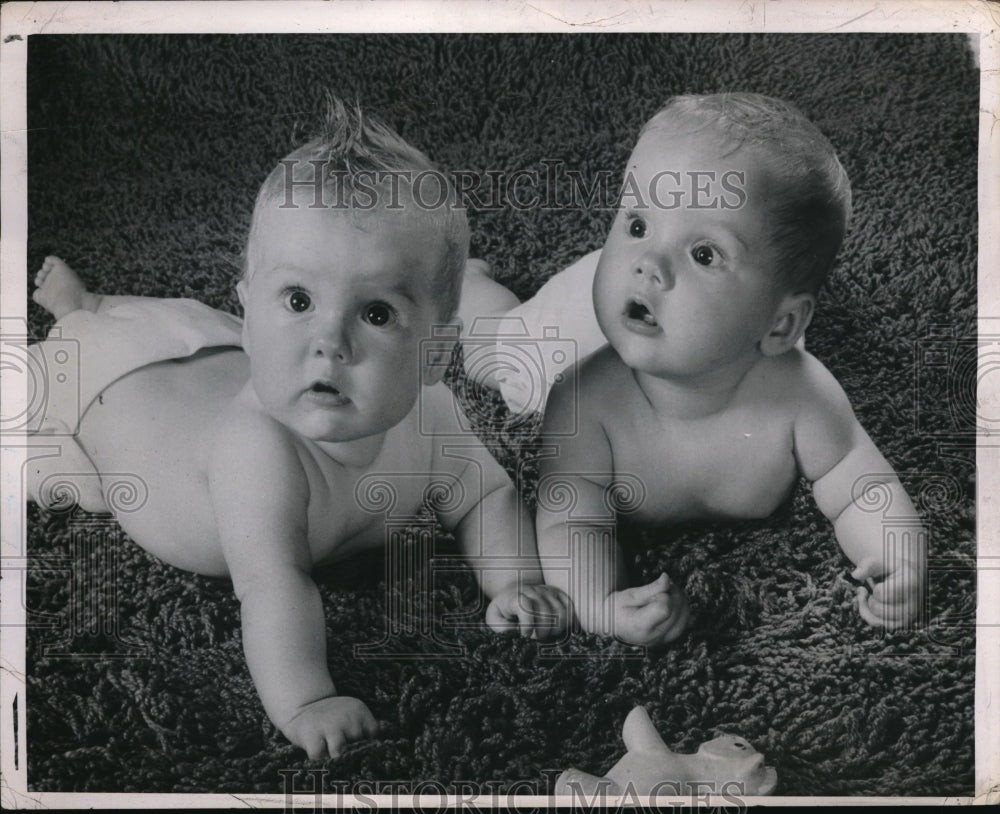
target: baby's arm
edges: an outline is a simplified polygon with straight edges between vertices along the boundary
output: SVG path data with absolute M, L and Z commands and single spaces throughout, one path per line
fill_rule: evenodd
M 455 524 L 454 530 L 465 554 L 479 568 L 480 582 L 484 592 L 491 600 L 486 612 L 486 622 L 494 630 L 501 632 L 518 631 L 521 635 L 534 637 L 543 641 L 555 639 L 567 632 L 572 620 L 572 614 L 567 596 L 556 587 L 545 584 L 538 557 L 533 523 L 516 490 L 502 470 L 503 482 L 485 483 L 482 499 Z M 471 466 L 466 469 L 464 480 L 471 480 L 477 467 Z
M 554 388 L 547 404 L 543 428 L 544 443 L 557 449 L 558 453 L 541 461 L 536 529 L 546 582 L 559 587 L 569 595 L 582 629 L 603 635 L 613 635 L 628 643 L 647 646 L 665 644 L 678 638 L 687 626 L 689 611 L 685 593 L 664 574 L 647 585 L 627 589 L 624 559 L 612 533 L 617 517 L 608 495 L 614 484 L 614 461 L 611 445 L 596 413 L 603 399 L 581 398 L 577 418 L 577 432 L 568 436 L 549 435 L 550 428 L 571 426 L 569 411 L 577 410 L 574 382 L 577 372 L 571 372 L 564 384 Z
M 924 603 L 926 570 L 926 535 L 917 513 L 894 471 L 856 419 L 845 393 L 830 373 L 816 360 L 804 353 L 807 390 L 794 429 L 794 443 L 799 466 L 805 477 L 813 483 L 813 491 L 818 507 L 833 523 L 836 537 L 844 553 L 856 567 L 852 576 L 859 580 L 879 580 L 870 592 L 859 587 L 859 611 L 868 624 L 898 627 L 916 619 Z M 865 505 L 865 493 L 879 495 L 875 509 Z
M 327 665 L 324 615 L 318 590 L 310 575 L 312 563 L 307 534 L 308 483 L 302 465 L 285 430 L 261 416 L 240 414 L 220 428 L 210 471 L 209 486 L 227 565 L 241 609 L 244 651 L 252 677 L 268 716 L 291 742 L 305 749 L 310 758 L 339 755 L 347 741 L 375 734 L 376 722 L 365 704 L 355 698 L 337 696 Z
M 568 631 L 572 616 L 567 597 L 560 590 L 545 584 L 539 563 L 533 522 L 508 475 L 474 434 L 462 430 L 455 419 L 456 407 L 452 395 L 442 384 L 434 394 L 425 394 L 426 404 L 435 404 L 438 411 L 438 433 L 433 442 L 437 445 L 435 470 L 452 473 L 461 487 L 456 491 L 463 498 L 437 507 L 442 526 L 454 532 L 467 560 L 477 572 L 484 594 L 491 600 L 486 612 L 486 623 L 497 632 L 514 632 L 544 640 L 554 639 Z

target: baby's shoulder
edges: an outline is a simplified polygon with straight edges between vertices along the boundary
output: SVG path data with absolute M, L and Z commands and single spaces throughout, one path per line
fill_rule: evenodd
M 466 486 L 473 493 L 496 482 L 506 482 L 506 475 L 474 428 L 475 411 L 480 404 L 471 392 L 468 399 L 458 397 L 443 383 L 422 387 L 417 403 L 407 416 L 387 433 L 382 452 L 375 463 L 381 473 L 400 473 L 409 482 L 417 472 L 432 481 L 469 480 Z
M 600 386 L 603 381 L 609 377 L 619 379 L 626 378 L 631 379 L 630 370 L 611 345 L 605 345 L 580 361 L 577 367 L 581 379 L 587 381 L 589 386 Z
M 458 435 L 471 433 L 470 422 L 458 397 L 443 382 L 421 387 L 417 402 L 411 412 L 398 427 L 407 434 L 414 432 L 423 437 Z
M 768 409 L 789 413 L 796 426 L 842 425 L 853 420 L 853 410 L 843 389 L 835 377 L 822 362 L 805 350 L 795 348 L 777 357 L 770 357 L 756 367 L 754 380 L 747 388 L 750 394 L 748 400 L 767 404 Z
M 480 401 L 474 392 L 461 399 L 445 384 L 441 382 L 421 388 L 417 401 L 410 413 L 386 435 L 388 445 L 394 447 L 391 451 L 397 459 L 401 456 L 409 460 L 411 466 L 419 465 L 432 467 L 433 471 L 449 469 L 452 465 L 449 450 L 457 445 L 470 454 L 480 449 L 483 455 L 489 455 L 474 428 L 477 409 L 488 413 L 492 408 Z
M 605 346 L 564 371 L 559 381 L 554 385 L 549 393 L 544 413 L 545 428 L 550 432 L 570 421 L 575 426 L 578 421 L 596 425 L 605 424 L 609 413 L 620 414 L 622 409 L 636 393 L 637 386 L 631 371 L 610 346 Z
M 252 472 L 273 473 L 275 477 L 283 477 L 292 469 L 301 469 L 296 435 L 289 429 L 262 411 L 253 407 L 238 396 L 224 407 L 208 430 L 206 443 L 209 453 L 209 468 L 232 470 L 246 476 Z
M 587 403 L 604 404 L 608 395 L 614 394 L 616 398 L 627 397 L 632 391 L 638 388 L 632 371 L 611 346 L 607 345 L 585 358 L 575 367 L 570 375 L 576 375 L 575 385 L 580 395 Z
M 836 379 L 824 365 L 810 353 L 800 348 L 794 348 L 780 355 L 763 359 L 755 368 L 749 383 L 756 389 L 762 389 L 782 398 L 793 397 L 799 400 L 805 399 L 809 400 L 822 399 L 841 389 Z

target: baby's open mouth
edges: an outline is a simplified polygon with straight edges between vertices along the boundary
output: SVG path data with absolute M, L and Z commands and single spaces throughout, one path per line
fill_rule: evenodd
M 328 404 L 333 403 L 340 406 L 345 405 L 351 400 L 330 383 L 323 381 L 316 381 L 310 387 L 308 392 L 319 398 L 322 403 Z
M 648 306 L 638 300 L 630 299 L 626 305 L 625 313 L 628 319 L 640 321 L 651 327 L 657 327 L 658 323 Z
M 310 387 L 311 391 L 319 393 L 324 393 L 334 395 L 340 395 L 340 391 L 331 385 L 323 382 L 316 382 Z

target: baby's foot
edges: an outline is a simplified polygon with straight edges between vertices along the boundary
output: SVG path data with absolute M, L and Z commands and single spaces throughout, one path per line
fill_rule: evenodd
M 502 315 L 519 305 L 520 301 L 512 292 L 495 280 L 493 270 L 489 263 L 480 258 L 468 258 L 465 265 L 462 295 L 460 306 L 460 314 L 467 330 L 478 317 L 493 317 Z
M 483 259 L 475 258 L 469 258 L 466 263 L 464 273 L 468 275 L 473 275 L 478 274 L 490 279 L 493 279 L 492 269 L 489 263 Z
M 494 280 L 491 266 L 483 259 L 471 258 L 466 261 L 459 315 L 462 325 L 465 371 L 469 380 L 499 390 L 507 367 L 507 353 L 503 350 L 501 338 L 506 323 L 504 315 L 520 304 L 516 296 Z
M 53 256 L 47 256 L 35 279 L 36 288 L 32 296 L 35 302 L 50 312 L 58 319 L 75 310 L 84 310 L 96 312 L 100 303 L 100 296 L 88 291 L 81 278 L 60 258 Z

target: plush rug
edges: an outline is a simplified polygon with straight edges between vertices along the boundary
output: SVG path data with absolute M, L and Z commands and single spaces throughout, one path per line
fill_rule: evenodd
M 361 101 L 448 170 L 544 171 L 548 159 L 589 179 L 621 171 L 639 128 L 668 95 L 680 92 L 755 91 L 791 99 L 830 137 L 853 181 L 855 219 L 808 336 L 809 348 L 841 381 L 862 423 L 904 481 L 930 531 L 931 564 L 928 621 L 922 629 L 886 634 L 859 619 L 848 564 L 804 483 L 768 521 L 622 532 L 633 577 L 647 581 L 664 568 L 685 585 L 697 617 L 691 635 L 664 651 L 641 653 L 604 638 L 578 634 L 555 649 L 490 633 L 480 621 L 478 589 L 470 571 L 431 571 L 431 592 L 413 599 L 413 586 L 388 577 L 381 552 L 360 556 L 318 574 L 326 612 L 331 670 L 341 692 L 363 698 L 382 724 L 380 734 L 333 761 L 309 761 L 273 729 L 260 706 L 242 657 L 237 604 L 227 584 L 171 569 L 146 554 L 104 516 L 29 511 L 27 732 L 29 788 L 48 791 L 269 792 L 313 789 L 312 783 L 371 792 L 379 781 L 403 781 L 426 790 L 548 793 L 554 771 L 572 766 L 600 775 L 622 754 L 621 724 L 634 705 L 644 705 L 669 747 L 686 752 L 723 731 L 746 737 L 779 771 L 778 793 L 790 795 L 969 795 L 974 790 L 975 384 L 978 74 L 963 37 L 946 35 L 579 35 L 505 36 L 32 36 L 29 41 L 29 267 L 33 272 L 49 252 L 65 257 L 97 291 L 190 297 L 236 312 L 234 283 L 256 187 L 273 164 L 307 131 L 326 89 Z M 471 212 L 472 248 L 520 298 L 528 297 L 554 272 L 601 245 L 613 213 L 605 207 L 478 207 Z M 457 367 L 450 378 L 497 458 L 520 478 L 525 500 L 533 501 L 538 422 L 512 419 L 495 395 L 467 387 Z M 356 655 L 355 646 L 385 639 L 388 596 L 405 599 L 400 633 L 373 655 Z M 41 337 L 50 321 L 32 303 L 28 321 Z M 435 555 L 455 550 L 451 540 L 437 534 Z M 556 189 L 565 201 L 569 179 L 560 173 Z M 418 633 L 430 613 L 434 635 Z

